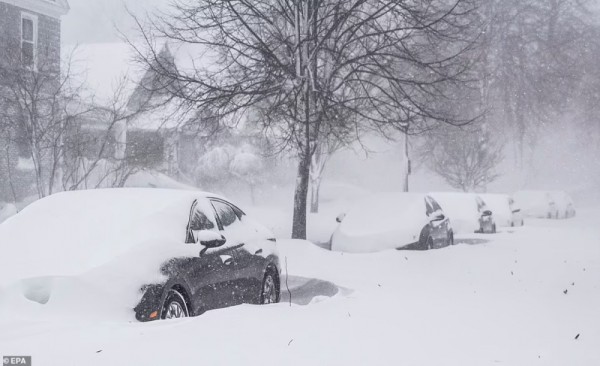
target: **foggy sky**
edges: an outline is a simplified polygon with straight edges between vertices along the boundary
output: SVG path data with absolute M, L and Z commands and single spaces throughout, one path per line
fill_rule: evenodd
M 71 12 L 62 18 L 63 44 L 75 44 L 119 41 L 119 34 L 114 27 L 126 33 L 132 33 L 133 27 L 133 23 L 130 16 L 126 11 L 126 7 L 137 14 L 142 15 L 146 12 L 150 12 L 158 8 L 165 9 L 170 0 L 68 0 L 71 7 Z

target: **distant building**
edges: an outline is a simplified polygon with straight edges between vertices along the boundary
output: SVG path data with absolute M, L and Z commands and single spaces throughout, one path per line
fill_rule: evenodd
M 51 81 L 55 78 L 58 83 L 60 72 L 61 46 L 61 17 L 67 14 L 70 8 L 67 0 L 0 0 L 0 107 L 2 111 L 0 118 L 0 202 L 17 200 L 18 192 L 26 195 L 27 187 L 17 186 L 14 177 L 31 168 L 27 160 L 28 148 L 27 144 L 19 141 L 19 134 L 23 132 L 11 124 L 5 123 L 9 116 L 15 116 L 4 106 L 10 92 L 10 87 L 16 75 L 21 75 L 25 72 L 45 73 Z M 11 138 L 6 137 L 10 134 Z
M 108 159 L 126 159 L 128 164 L 165 173 L 172 177 L 184 178 L 193 173 L 198 157 L 202 154 L 206 139 L 216 125 L 216 120 L 206 113 L 194 110 L 183 111 L 167 89 L 172 86 L 170 81 L 162 83 L 157 73 L 150 68 L 143 67 L 135 61 L 135 53 L 130 45 L 123 43 L 80 44 L 75 51 L 75 63 L 84 70 L 92 99 L 100 105 L 110 103 L 119 100 L 125 107 L 122 113 L 128 117 L 118 123 L 108 122 L 102 118 L 81 119 L 77 136 L 87 136 L 90 141 L 101 140 L 108 128 L 113 129 L 112 146 L 105 150 Z M 185 52 L 174 53 L 166 44 L 158 56 L 162 64 L 175 68 L 186 60 Z M 99 148 L 91 142 L 84 153 L 90 157 L 97 156 Z M 199 124 L 207 129 L 198 128 Z
M 67 0 L 0 0 L 0 51 L 3 56 L 1 61 L 3 67 L 15 67 L 13 60 L 19 59 L 21 66 L 36 68 L 40 62 L 52 63 L 56 66 L 60 65 L 61 45 L 61 16 L 66 15 L 70 9 Z

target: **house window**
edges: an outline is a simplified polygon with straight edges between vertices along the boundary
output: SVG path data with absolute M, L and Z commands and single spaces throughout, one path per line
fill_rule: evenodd
M 21 61 L 24 66 L 34 68 L 36 65 L 37 23 L 37 17 L 29 14 L 23 13 L 21 17 Z

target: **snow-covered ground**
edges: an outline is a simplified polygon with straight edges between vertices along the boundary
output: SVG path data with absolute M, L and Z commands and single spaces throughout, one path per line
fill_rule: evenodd
M 144 323 L 91 320 L 83 316 L 24 321 L 4 315 L 0 325 L 0 355 L 31 355 L 36 365 L 323 365 L 599 365 L 600 361 L 600 210 L 580 210 L 576 218 L 562 221 L 529 219 L 525 227 L 506 230 L 496 235 L 471 235 L 457 239 L 457 246 L 426 252 L 399 251 L 393 250 L 372 254 L 347 254 L 330 252 L 304 241 L 279 240 L 281 255 L 286 258 L 291 301 L 284 285 L 282 304 L 263 306 L 246 305 L 209 312 L 199 317 L 181 320 Z

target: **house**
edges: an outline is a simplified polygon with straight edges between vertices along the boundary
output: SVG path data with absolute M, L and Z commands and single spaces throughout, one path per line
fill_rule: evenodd
M 14 123 L 7 122 L 14 113 L 11 109 L 6 107 L 10 94 L 11 89 L 19 75 L 39 73 L 44 75 L 49 84 L 59 81 L 61 50 L 61 17 L 69 13 L 69 5 L 67 0 L 0 0 L 0 110 L 0 151 L 0 201 L 16 201 L 19 195 L 28 194 L 27 189 L 29 185 L 24 182 L 17 182 L 13 178 L 26 175 L 26 171 L 31 168 L 27 156 L 31 155 L 28 143 L 19 138 L 23 133 L 23 128 Z
M 67 0 L 0 0 L 0 48 L 2 56 L 3 67 L 15 67 L 14 60 L 19 60 L 22 66 L 35 68 L 42 62 L 59 66 L 61 50 L 61 16 L 68 14 L 69 8 Z
M 183 110 L 169 91 L 170 81 L 165 82 L 150 68 L 146 67 L 135 61 L 136 55 L 131 45 L 124 43 L 101 43 L 80 45 L 75 49 L 74 61 L 85 75 L 89 91 L 88 99 L 99 105 L 119 105 L 120 114 L 126 116 L 117 125 L 101 118 L 81 119 L 77 136 L 95 136 L 87 139 L 92 142 L 106 137 L 106 129 L 112 129 L 111 147 L 105 150 L 108 159 L 126 160 L 128 165 L 158 171 L 184 180 L 193 173 L 198 158 L 217 124 L 217 120 L 205 112 L 200 112 L 193 109 Z M 179 67 L 186 59 L 188 54 L 172 51 L 166 44 L 159 54 L 162 64 L 171 67 Z M 88 143 L 86 154 L 91 158 L 98 155 L 99 151 L 92 143 Z

